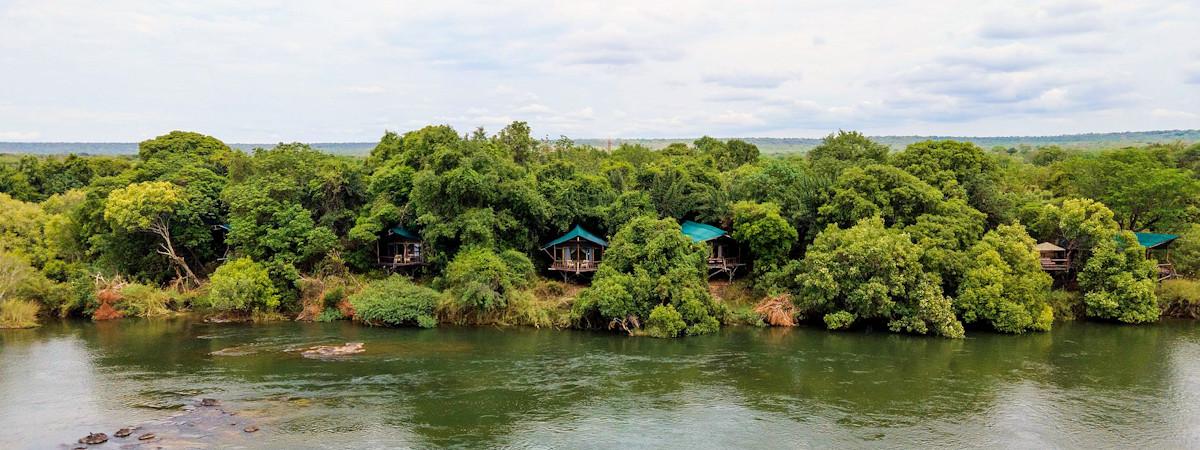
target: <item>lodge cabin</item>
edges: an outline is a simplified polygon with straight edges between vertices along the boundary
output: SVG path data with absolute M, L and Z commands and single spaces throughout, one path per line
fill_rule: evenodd
M 1036 248 L 1039 253 L 1039 258 L 1042 270 L 1051 273 L 1067 272 L 1071 270 L 1072 265 L 1067 250 L 1059 246 L 1049 242 L 1037 243 Z
M 1173 234 L 1138 232 L 1135 235 L 1139 244 L 1146 248 L 1146 256 L 1157 261 L 1158 265 L 1158 271 L 1159 281 L 1176 277 L 1177 274 L 1170 259 L 1170 248 L 1172 244 L 1179 236 Z
M 596 236 L 577 224 L 573 229 L 542 247 L 552 260 L 549 270 L 560 272 L 564 277 L 568 274 L 578 274 L 595 272 L 608 245 L 606 241 Z
M 424 243 L 417 234 L 401 226 L 396 226 L 387 230 L 377 242 L 377 265 L 391 270 L 424 265 L 426 261 Z
M 731 280 L 739 268 L 745 265 L 742 261 L 741 247 L 723 229 L 691 221 L 686 221 L 681 224 L 681 232 L 697 243 L 703 242 L 707 244 L 709 249 L 707 264 L 710 278 L 719 274 L 727 275 Z

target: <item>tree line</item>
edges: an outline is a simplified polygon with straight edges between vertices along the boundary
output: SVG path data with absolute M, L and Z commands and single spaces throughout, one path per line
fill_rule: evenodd
M 1075 316 L 1134 323 L 1156 321 L 1161 313 L 1156 268 L 1129 231 L 1182 233 L 1173 257 L 1182 274 L 1194 275 L 1200 265 L 1199 145 L 1168 144 L 1095 151 L 1068 150 L 1051 146 L 1017 154 L 949 140 L 916 142 L 897 152 L 856 132 L 834 132 L 805 155 L 762 156 L 752 143 L 706 137 L 656 150 L 632 143 L 605 150 L 566 139 L 538 140 L 524 122 L 515 122 L 491 135 L 480 128 L 464 134 L 444 125 L 384 135 L 366 158 L 329 155 L 297 142 L 241 152 L 208 135 L 176 131 L 140 143 L 137 157 L 19 157 L 0 165 L 0 205 L 9 219 L 0 225 L 0 301 L 35 303 L 44 314 L 93 316 L 105 303 L 101 280 L 125 279 L 123 286 L 139 286 L 112 305 L 127 316 L 145 312 L 146 302 L 245 314 L 290 313 L 310 318 L 354 317 L 364 323 L 431 326 L 442 320 L 472 323 L 495 321 L 612 329 L 664 337 L 710 333 L 731 322 L 763 323 L 763 317 L 713 297 L 707 282 L 706 249 L 680 234 L 679 222 L 689 220 L 720 226 L 750 252 L 750 268 L 740 282 L 753 298 L 785 298 L 789 317 L 837 329 L 878 326 L 901 332 L 959 337 L 974 328 L 1016 333 L 1050 329 L 1054 320 Z M 567 288 L 545 282 L 547 259 L 538 248 L 577 224 L 611 240 L 596 274 L 556 312 L 530 306 Z M 377 240 L 397 224 L 418 232 L 425 243 L 426 265 L 410 278 L 385 278 L 376 265 Z M 1055 282 L 1040 267 L 1035 242 L 1057 242 L 1077 257 L 1077 276 Z

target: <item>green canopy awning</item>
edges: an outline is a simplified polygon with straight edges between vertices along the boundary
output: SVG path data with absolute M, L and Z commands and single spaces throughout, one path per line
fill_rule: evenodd
M 728 235 L 725 231 L 716 227 L 691 221 L 686 221 L 681 224 L 681 230 L 683 234 L 691 238 L 695 242 L 704 242 Z
M 410 240 L 419 241 L 420 239 L 417 234 L 409 230 L 402 226 L 398 225 L 389 229 L 389 235 L 397 235 Z
M 581 238 L 599 245 L 605 247 L 608 245 L 606 241 L 596 236 L 577 224 L 574 228 L 562 236 L 554 240 L 542 247 L 543 250 L 576 238 Z
M 1153 248 L 1166 245 L 1178 238 L 1178 235 L 1171 234 L 1157 233 L 1137 232 L 1135 234 L 1139 244 L 1144 247 L 1149 248 Z

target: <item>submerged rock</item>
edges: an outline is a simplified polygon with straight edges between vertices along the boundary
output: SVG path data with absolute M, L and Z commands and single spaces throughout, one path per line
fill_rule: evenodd
M 136 439 L 143 441 L 154 439 L 157 436 L 153 433 L 146 433 L 141 435 Z
M 200 406 L 209 407 L 219 406 L 219 402 L 215 399 L 209 398 L 203 398 L 200 402 Z
M 78 442 L 82 444 L 95 445 L 102 444 L 108 441 L 108 436 L 104 433 L 92 433 L 82 438 L 80 438 Z
M 259 431 L 259 427 L 255 426 L 249 426 L 245 428 L 244 427 L 244 432 L 249 433 L 251 433 Z
M 364 343 L 358 342 L 337 346 L 332 345 L 312 347 L 301 352 L 301 355 L 308 358 L 325 358 L 352 355 L 365 351 L 365 347 Z
M 133 432 L 133 428 L 125 427 L 127 428 L 122 428 L 115 432 L 113 436 L 120 438 L 124 438 L 130 436 Z

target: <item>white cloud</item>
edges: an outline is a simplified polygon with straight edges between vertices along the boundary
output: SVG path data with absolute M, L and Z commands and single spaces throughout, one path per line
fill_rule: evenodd
M 1199 3 L 1164 0 L 1123 1 L 1041 0 L 782 2 L 663 1 L 557 2 L 534 0 L 483 4 L 461 0 L 400 3 L 368 0 L 335 6 L 318 2 L 112 2 L 14 0 L 0 3 L 0 66 L 20 69 L 0 71 L 0 123 L 8 130 L 0 139 L 136 141 L 174 129 L 198 130 L 234 142 L 374 140 L 387 128 L 402 129 L 447 122 L 464 132 L 480 125 L 494 131 L 511 120 L 528 120 L 537 135 L 584 137 L 769 136 L 820 136 L 837 127 L 886 134 L 1029 134 L 1187 127 L 1200 100 L 1200 71 L 1195 64 L 1194 24 L 1200 20 Z

